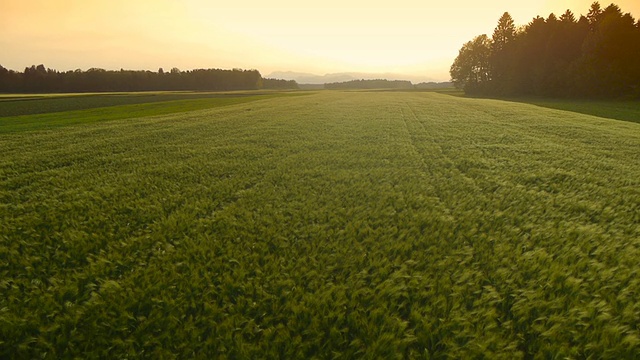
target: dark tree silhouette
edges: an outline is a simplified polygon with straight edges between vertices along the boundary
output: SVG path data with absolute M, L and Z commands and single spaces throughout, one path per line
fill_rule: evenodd
M 482 92 L 490 79 L 490 66 L 491 42 L 487 35 L 483 34 L 464 44 L 451 67 L 450 72 L 453 84 L 458 87 L 462 88 L 468 93 Z
M 173 67 L 168 74 L 161 67 L 158 72 L 125 70 L 113 71 L 97 68 L 91 68 L 86 71 L 79 70 L 64 72 L 60 72 L 50 69 L 46 69 L 44 65 L 26 67 L 23 73 L 15 72 L 0 66 L 0 92 L 8 93 L 86 92 L 129 91 L 186 90 L 204 91 L 249 90 L 265 88 L 290 89 L 298 88 L 296 81 L 273 80 L 265 81 L 257 70 L 250 70 L 234 69 L 230 70 L 216 69 L 197 69 L 189 71 L 182 71 Z
M 399 80 L 395 80 L 377 79 L 367 80 L 361 79 L 363 80 L 353 80 L 344 82 L 328 83 L 324 84 L 324 88 L 329 90 L 348 89 L 409 89 L 413 88 L 413 84 L 409 81 Z
M 270 79 L 272 78 L 262 78 L 262 88 L 267 89 L 298 89 L 298 83 L 294 80 Z
M 453 83 L 467 92 L 494 95 L 532 95 L 555 96 L 606 97 L 640 97 L 640 23 L 613 3 L 603 10 L 598 2 L 594 2 L 585 16 L 581 16 L 578 20 L 569 9 L 559 17 L 551 13 L 546 19 L 539 16 L 518 31 L 508 13 L 504 13 L 500 19 L 491 39 L 482 35 L 463 45 L 450 70 Z M 487 57 L 486 40 L 489 46 L 488 67 L 483 62 Z
M 497 26 L 494 31 L 492 36 L 490 61 L 492 86 L 500 93 L 504 93 L 509 91 L 510 78 L 511 72 L 509 68 L 513 54 L 513 42 L 516 36 L 516 30 L 514 22 L 510 14 L 506 11 L 499 20 Z
M 612 4 L 598 14 L 596 23 L 591 24 L 591 29 L 583 45 L 583 68 L 584 74 L 581 85 L 587 87 L 590 95 L 603 96 L 610 94 L 627 94 L 634 91 L 640 85 L 637 70 L 640 65 L 640 40 L 638 30 L 635 26 L 635 21 L 630 14 L 623 14 L 619 7 Z

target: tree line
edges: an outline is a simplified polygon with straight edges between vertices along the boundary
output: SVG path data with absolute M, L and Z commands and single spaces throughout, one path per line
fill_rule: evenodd
M 258 70 L 226 69 L 197 69 L 184 71 L 174 68 L 167 72 L 161 68 L 156 72 L 141 70 L 123 70 L 116 71 L 92 68 L 85 71 L 79 70 L 62 72 L 47 68 L 43 65 L 34 65 L 21 72 L 13 71 L 0 66 L 0 92 L 11 93 L 97 92 L 118 91 L 162 91 L 183 90 L 206 91 L 239 90 L 272 89 L 298 89 L 296 81 L 263 78 Z
M 412 89 L 413 85 L 410 81 L 400 80 L 388 80 L 384 79 L 366 80 L 354 80 L 343 82 L 328 83 L 324 84 L 324 88 L 332 90 L 347 89 Z
M 271 78 L 262 78 L 262 87 L 260 88 L 267 89 L 279 89 L 283 90 L 288 89 L 299 89 L 298 83 L 294 80 L 273 79 Z
M 546 19 L 538 16 L 525 26 L 516 27 L 511 16 L 506 11 L 500 18 L 491 38 L 483 34 L 464 44 L 450 69 L 450 75 L 456 87 L 464 89 L 465 93 L 474 94 L 506 96 L 515 95 L 528 95 L 566 97 L 588 97 L 601 98 L 640 97 L 640 21 L 636 21 L 630 13 L 623 13 L 619 6 L 612 4 L 603 9 L 598 2 L 593 2 L 587 14 L 577 19 L 569 9 L 559 17 L 552 13 Z

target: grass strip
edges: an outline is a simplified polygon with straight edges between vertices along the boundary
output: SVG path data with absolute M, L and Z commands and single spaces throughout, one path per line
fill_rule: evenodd
M 11 116 L 0 118 L 0 133 L 9 133 L 51 129 L 73 125 L 94 123 L 104 121 L 179 113 L 245 103 L 277 97 L 291 95 L 280 93 L 275 94 L 221 98 L 208 98 L 176 100 L 158 102 L 101 107 L 97 108 L 40 114 Z

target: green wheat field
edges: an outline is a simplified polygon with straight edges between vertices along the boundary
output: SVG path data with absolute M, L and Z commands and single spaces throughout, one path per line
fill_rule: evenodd
M 459 97 L 433 92 L 322 91 L 221 97 L 167 95 L 155 102 L 122 100 L 105 107 L 108 101 L 78 95 L 60 100 L 3 97 L 0 104 L 0 194 L 0 358 L 125 358 L 440 359 L 525 359 L 638 358 L 640 344 L 640 124 L 514 102 Z M 34 106 L 22 106 L 19 101 L 33 101 Z M 90 100 L 102 107 L 81 104 Z

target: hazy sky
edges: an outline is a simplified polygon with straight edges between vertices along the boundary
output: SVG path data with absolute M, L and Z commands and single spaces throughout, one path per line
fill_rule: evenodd
M 519 25 L 527 24 L 535 15 L 562 14 L 568 7 L 578 16 L 587 12 L 593 0 L 522 0 L 450 0 L 446 1 L 412 0 L 379 1 L 373 0 L 328 0 L 318 1 L 288 0 L 53 0 L 0 0 L 0 66 L 22 71 L 25 66 L 43 63 L 47 67 L 63 70 L 95 68 L 120 69 L 197 68 L 254 68 L 266 75 L 273 71 L 288 70 L 321 74 L 336 72 L 389 72 L 414 75 L 437 80 L 449 80 L 448 69 L 463 43 L 482 33 L 490 34 L 504 11 L 508 11 Z M 622 0 L 614 2 L 636 18 L 640 15 L 640 0 Z M 609 2 L 600 2 L 605 8 Z

